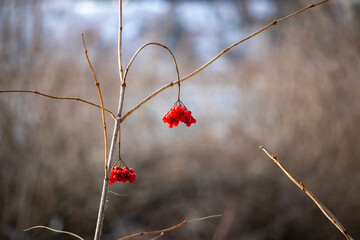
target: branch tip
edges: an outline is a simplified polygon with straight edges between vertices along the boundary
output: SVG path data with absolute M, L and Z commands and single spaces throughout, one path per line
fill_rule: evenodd
M 263 149 L 262 150 L 265 148 L 263 147 L 265 146 L 261 145 L 260 144 L 259 149 Z

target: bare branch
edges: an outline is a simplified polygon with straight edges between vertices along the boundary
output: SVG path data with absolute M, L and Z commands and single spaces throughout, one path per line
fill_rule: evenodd
M 46 226 L 42 226 L 40 225 L 38 226 L 34 226 L 23 230 L 23 231 L 27 231 L 38 228 L 43 228 L 54 232 L 61 233 L 65 234 L 70 235 L 77 238 L 81 240 L 85 240 L 84 239 L 77 235 L 73 233 L 67 231 L 57 230 Z
M 119 0 L 119 26 L 118 43 L 118 66 L 120 81 L 121 85 L 125 85 L 125 79 L 123 75 L 122 55 L 122 29 L 123 31 L 122 16 L 123 13 L 122 8 L 122 0 Z
M 206 68 L 231 49 L 244 42 L 275 25 L 292 17 L 309 9 L 327 2 L 330 0 L 326 0 L 316 4 L 312 4 L 287 16 L 278 20 L 275 20 L 271 23 L 260 29 L 254 33 L 244 38 L 223 50 L 216 56 L 204 65 L 188 75 L 180 79 L 180 82 L 186 81 L 188 79 L 194 76 Z M 173 86 L 173 85 L 178 83 L 178 81 L 174 82 L 171 82 L 166 85 L 165 85 L 154 92 L 145 99 L 142 101 L 127 113 L 121 118 L 121 121 L 123 121 L 130 115 L 138 109 L 144 104 L 150 100 L 161 92 L 168 88 Z
M 269 158 L 271 158 L 290 179 L 291 180 L 305 193 L 310 197 L 312 201 L 316 204 L 323 213 L 344 235 L 348 240 L 353 240 L 353 238 L 349 235 L 348 234 L 346 230 L 342 225 L 338 219 L 318 200 L 305 186 L 302 182 L 298 181 L 289 171 L 284 168 L 278 160 L 277 157 L 268 150 L 262 146 L 258 147 L 265 152 Z
M 158 239 L 164 235 L 163 231 L 161 234 L 151 239 L 152 240 L 154 240 Z
M 120 194 L 112 191 L 108 191 L 108 192 L 120 197 L 125 197 L 129 195 L 127 194 Z
M 89 58 L 88 55 L 84 36 L 82 33 L 82 40 L 83 42 L 85 55 L 94 78 L 95 84 L 97 88 L 100 102 L 101 104 L 102 115 L 103 129 L 104 133 L 105 149 L 105 165 L 104 163 L 105 178 L 108 178 L 107 164 L 108 154 L 108 146 L 107 135 L 106 122 L 104 110 L 104 105 L 101 91 L 100 87 L 100 83 L 98 81 L 95 73 Z
M 0 91 L 0 93 L 31 93 L 54 99 L 65 100 L 71 100 L 83 102 L 90 105 L 94 106 L 101 109 L 101 106 L 98 105 L 89 101 L 84 100 L 80 98 L 66 97 L 58 97 L 42 93 L 37 91 L 31 90 L 6 90 L 4 91 Z M 105 111 L 110 114 L 113 119 L 115 120 L 116 118 L 114 114 L 109 110 L 105 108 L 104 109 Z
M 213 215 L 197 219 L 194 219 L 189 221 L 185 220 L 182 222 L 178 224 L 168 228 L 160 230 L 152 231 L 148 232 L 144 232 L 138 233 L 121 238 L 118 240 L 124 240 L 140 236 L 155 234 L 159 234 L 171 231 L 180 227 L 188 223 L 198 221 L 206 220 L 211 218 L 222 217 L 223 215 L 224 214 L 220 214 L 218 215 Z
M 120 148 L 121 134 L 121 127 L 120 120 L 123 108 L 124 102 L 124 98 L 126 85 L 124 81 L 123 73 L 122 58 L 122 7 L 123 1 L 119 0 L 119 24 L 118 47 L 118 62 L 119 74 L 121 84 L 120 85 L 120 91 L 118 109 L 112 137 L 109 156 L 106 165 L 107 170 L 106 175 L 107 176 L 109 175 L 111 162 L 114 156 L 116 143 L 119 141 L 119 146 Z M 109 178 L 105 177 L 103 184 L 102 192 L 100 201 L 96 226 L 94 240 L 101 240 L 102 228 L 104 219 L 105 211 L 105 207 L 107 202 L 109 185 Z
M 139 53 L 146 47 L 150 45 L 160 46 L 160 47 L 164 48 L 170 53 L 174 63 L 176 69 L 177 77 L 177 81 L 179 88 L 178 96 L 178 100 L 179 100 L 180 94 L 180 77 L 178 65 L 175 57 L 172 51 L 166 46 L 162 44 L 154 42 L 149 42 L 140 47 L 135 53 L 131 59 L 125 71 L 124 78 L 124 82 L 126 85 L 126 80 L 128 72 L 133 62 Z

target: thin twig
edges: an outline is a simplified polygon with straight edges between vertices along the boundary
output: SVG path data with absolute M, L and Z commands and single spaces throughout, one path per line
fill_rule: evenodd
M 222 51 L 212 59 L 201 67 L 196 70 L 188 75 L 180 79 L 180 82 L 186 81 L 188 79 L 194 76 L 206 68 L 231 49 L 244 42 L 275 25 L 292 17 L 309 9 L 322 4 L 329 1 L 330 0 L 325 0 L 316 4 L 312 4 L 287 16 L 283 18 L 274 21 L 250 35 L 233 44 Z M 144 104 L 163 91 L 168 88 L 173 86 L 173 85 L 178 83 L 178 81 L 174 82 L 171 82 L 165 85 L 154 92 L 142 101 L 122 117 L 121 121 L 123 121 L 130 115 L 138 109 Z
M 306 188 L 304 184 L 296 179 L 288 170 L 284 168 L 278 160 L 277 157 L 264 147 L 263 146 L 259 146 L 259 148 L 263 150 L 267 155 L 267 156 L 271 158 L 290 179 L 291 180 L 305 193 L 310 197 L 312 201 L 316 204 L 323 213 L 344 235 L 348 240 L 352 240 L 353 238 L 349 235 L 348 234 L 346 230 L 342 225 L 338 219 L 327 209 L 325 205 L 324 205 Z
M 84 239 L 77 235 L 71 232 L 66 231 L 58 230 L 45 226 L 44 226 L 38 225 L 40 226 L 34 226 L 23 230 L 23 231 L 27 231 L 38 228 L 42 228 L 52 231 L 59 233 L 61 233 L 65 234 L 70 235 L 77 238 L 81 240 L 85 240 Z
M 178 101 L 180 97 L 180 77 L 178 65 L 175 57 L 172 51 L 166 46 L 160 43 L 154 42 L 150 42 L 141 46 L 135 53 L 131 59 L 125 71 L 124 77 L 124 81 L 126 84 L 126 80 L 128 72 L 132 64 L 139 53 L 146 47 L 150 45 L 160 46 L 161 47 L 166 49 L 170 54 L 172 58 L 176 69 L 177 77 L 177 82 L 179 87 L 178 96 Z
M 8 90 L 4 91 L 0 91 L 0 93 L 31 93 L 54 99 L 65 100 L 70 100 L 79 101 L 96 107 L 101 109 L 101 106 L 96 104 L 89 101 L 84 100 L 80 98 L 66 97 L 58 97 L 42 93 L 37 91 L 31 90 Z M 116 118 L 114 114 L 109 110 L 105 108 L 104 109 L 105 111 L 110 114 L 113 119 L 115 120 Z
M 125 197 L 128 195 L 126 194 L 121 194 L 111 191 L 108 192 L 111 193 L 117 196 L 121 197 Z
M 151 240 L 155 240 L 158 239 L 164 235 L 164 232 L 161 232 L 160 235 L 157 236 L 151 239 Z
M 196 221 L 200 221 L 212 218 L 221 217 L 224 215 L 222 214 L 218 214 L 220 215 L 213 215 L 197 219 L 194 219 L 189 221 L 185 220 L 182 222 L 178 224 L 168 228 L 160 230 L 153 231 L 147 232 L 143 232 L 130 235 L 119 239 L 120 240 L 124 240 L 140 236 L 155 234 L 158 234 L 168 232 L 178 228 L 188 223 Z
M 105 149 L 105 165 L 104 163 L 105 178 L 108 178 L 107 160 L 108 158 L 108 149 L 107 132 L 105 115 L 104 110 L 104 105 L 101 91 L 100 87 L 100 83 L 98 81 L 95 73 L 89 58 L 88 55 L 84 36 L 82 33 L 82 39 L 84 47 L 84 51 L 90 68 L 93 75 L 96 87 L 97 87 L 99 99 L 101 104 L 102 115 L 103 129 L 104 133 Z

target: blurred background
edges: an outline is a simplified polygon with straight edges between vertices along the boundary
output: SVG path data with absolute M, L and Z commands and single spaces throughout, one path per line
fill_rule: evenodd
M 334 0 L 281 23 L 230 51 L 204 71 L 181 84 L 181 99 L 198 121 L 188 129 L 184 124 L 170 130 L 161 119 L 177 99 L 177 88 L 173 87 L 163 92 L 125 120 L 122 125 L 122 157 L 128 165 L 136 170 L 138 180 L 132 184 L 115 183 L 110 189 L 122 196 L 110 194 L 103 231 L 103 239 L 114 239 L 138 232 L 162 229 L 181 222 L 213 214 L 226 213 L 223 218 L 195 222 L 165 234 L 164 239 L 343 239 L 342 235 L 325 217 L 311 200 L 294 185 L 258 147 L 263 144 L 276 154 L 281 162 L 331 210 L 355 239 L 360 238 L 360 80 L 360 2 Z M 0 96 L 0 239 L 74 239 L 68 236 L 40 229 L 24 233 L 20 230 L 36 225 L 44 225 L 78 234 L 86 239 L 93 237 L 103 180 L 104 144 L 100 110 L 84 103 L 50 99 L 27 93 L 7 93 Z M 0 90 L 33 90 L 57 96 L 78 97 L 98 103 L 97 91 L 83 51 L 81 33 L 85 34 L 88 52 L 103 91 L 105 106 L 116 113 L 119 88 L 117 64 L 117 49 L 118 7 L 116 1 L 19 1 L 1 0 L 0 5 Z M 259 0 L 219 1 L 149 1 L 132 0 L 124 2 L 124 62 L 125 66 L 138 47 L 151 40 L 167 45 L 176 55 L 182 77 L 192 72 L 228 46 L 276 19 L 283 17 L 314 2 L 308 0 L 290 1 Z M 148 47 L 137 57 L 128 76 L 124 112 L 128 111 L 144 98 L 163 85 L 176 80 L 175 70 L 170 57 L 161 47 Z M 107 115 L 110 140 L 114 120 Z

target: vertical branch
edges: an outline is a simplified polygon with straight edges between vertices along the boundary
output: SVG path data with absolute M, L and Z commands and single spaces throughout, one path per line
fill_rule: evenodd
M 121 140 L 121 133 L 120 124 L 124 101 L 125 88 L 126 86 L 123 75 L 122 58 L 122 0 L 119 0 L 119 24 L 118 47 L 118 63 L 120 82 L 120 90 L 118 110 L 117 114 L 111 142 L 110 151 L 109 155 L 107 159 L 106 167 L 107 171 L 106 172 L 106 176 L 109 176 L 110 171 L 110 167 L 115 151 L 116 143 Z M 102 192 L 99 206 L 97 222 L 95 232 L 94 240 L 100 240 L 101 238 L 103 224 L 105 213 L 105 208 L 107 201 L 108 192 L 109 186 L 109 178 L 105 177 L 103 184 Z
M 105 174 L 105 178 L 108 178 L 107 160 L 108 158 L 108 146 L 107 135 L 106 122 L 104 108 L 103 100 L 101 91 L 100 87 L 100 83 L 98 81 L 93 68 L 89 59 L 85 42 L 84 36 L 82 33 L 82 40 L 83 42 L 85 55 L 93 75 L 98 92 L 99 97 L 101 105 L 102 115 L 103 126 L 104 132 L 105 150 L 105 162 L 104 166 Z
M 122 57 L 122 27 L 123 29 L 122 20 L 122 0 L 119 0 L 119 26 L 118 43 L 118 67 L 120 79 L 121 84 L 123 84 L 123 74 Z

